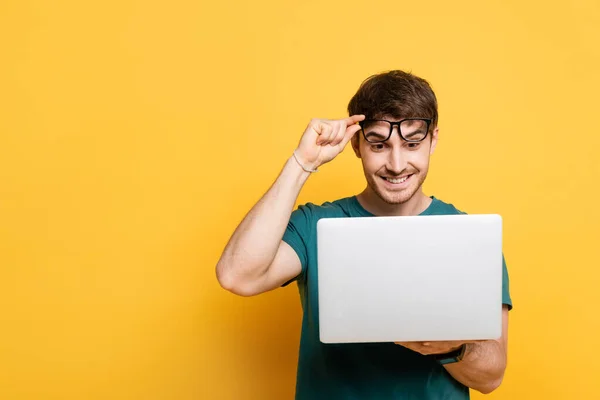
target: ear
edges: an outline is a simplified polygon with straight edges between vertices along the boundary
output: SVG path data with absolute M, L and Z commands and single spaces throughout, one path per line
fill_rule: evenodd
M 359 135 L 360 131 L 359 130 L 351 139 L 351 144 L 356 156 L 359 158 L 361 158 L 360 149 L 360 139 Z
M 430 155 L 432 155 L 433 154 L 436 147 L 438 141 L 439 129 L 440 128 L 436 127 L 433 132 L 432 135 L 430 150 Z

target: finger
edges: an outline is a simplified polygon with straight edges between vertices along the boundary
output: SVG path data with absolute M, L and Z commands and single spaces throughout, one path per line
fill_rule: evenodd
M 317 132 L 319 135 L 316 142 L 317 144 L 322 145 L 327 143 L 332 132 L 332 126 L 327 123 L 323 121 L 320 121 L 318 125 Z
M 326 145 L 331 143 L 331 141 L 335 136 L 337 127 L 336 126 L 335 122 L 329 122 L 328 125 L 329 129 L 326 135 L 324 134 L 323 136 L 324 140 L 321 145 Z
M 423 355 L 427 355 L 433 353 L 432 349 L 429 348 L 422 345 L 422 343 L 418 342 L 395 342 L 395 344 L 401 345 L 406 348 L 410 350 L 418 353 Z
M 323 135 L 323 134 L 327 128 L 327 122 L 324 120 L 317 119 L 313 119 L 310 124 L 312 128 L 319 136 Z
M 346 131 L 342 140 L 340 143 L 343 149 L 347 144 L 351 139 L 361 128 L 360 126 L 355 124 L 350 126 L 346 128 Z
M 365 119 L 365 115 L 361 114 L 357 114 L 359 115 L 353 115 L 349 117 L 344 119 L 345 122 L 347 126 L 352 125 Z
M 419 342 L 395 342 L 395 344 L 401 345 L 405 347 L 413 349 L 421 347 Z
M 341 143 L 344 138 L 346 130 L 346 126 L 345 122 L 341 121 L 340 120 L 337 124 L 337 130 L 334 138 L 332 139 L 331 144 L 332 146 L 336 146 L 340 143 Z

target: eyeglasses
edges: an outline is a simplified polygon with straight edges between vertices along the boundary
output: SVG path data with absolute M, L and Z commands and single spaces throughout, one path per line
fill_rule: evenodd
M 379 119 L 366 120 L 359 122 L 365 140 L 370 143 L 379 143 L 387 141 L 391 137 L 394 126 L 398 126 L 398 131 L 401 138 L 407 142 L 420 142 L 426 138 L 429 130 L 430 125 L 432 120 L 424 118 L 408 118 L 395 122 Z

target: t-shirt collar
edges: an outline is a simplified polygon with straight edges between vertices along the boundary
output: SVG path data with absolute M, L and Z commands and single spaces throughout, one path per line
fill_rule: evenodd
M 358 200 L 356 194 L 351 199 L 356 212 L 359 216 L 368 217 L 375 217 L 375 215 L 368 211 L 362 206 Z M 418 215 L 430 215 L 434 213 L 436 207 L 439 200 L 433 196 L 429 197 L 433 200 L 426 209 Z

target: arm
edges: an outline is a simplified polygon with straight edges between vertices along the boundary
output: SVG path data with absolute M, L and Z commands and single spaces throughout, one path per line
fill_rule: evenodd
M 282 240 L 294 206 L 300 191 L 309 175 L 300 165 L 308 169 L 315 169 L 330 161 L 342 151 L 350 139 L 360 128 L 356 123 L 365 116 L 353 116 L 348 118 L 336 121 L 320 120 L 313 120 L 305 131 L 296 152 L 299 162 L 292 157 L 288 159 L 280 174 L 272 186 L 244 218 L 233 234 L 223 252 L 216 268 L 217 279 L 223 288 L 239 295 L 248 296 L 259 294 L 278 287 L 301 273 L 301 263 L 295 251 Z
M 298 275 L 301 271 L 300 261 L 292 248 L 281 241 L 298 195 L 309 174 L 303 170 L 294 159 L 289 158 L 278 178 L 271 187 L 245 217 L 234 232 L 217 265 L 216 271 L 218 280 L 222 287 L 238 295 L 249 296 L 271 290 Z
M 466 350 L 462 360 L 458 362 L 444 365 L 451 376 L 464 385 L 485 394 L 492 392 L 501 384 L 507 364 L 508 315 L 508 307 L 504 305 L 502 311 L 502 336 L 497 340 L 492 340 L 469 342 L 409 342 L 397 343 L 422 354 L 426 355 L 447 353 L 454 350 L 465 344 Z
M 486 394 L 491 392 L 500 386 L 503 378 L 507 363 L 508 316 L 508 308 L 504 305 L 502 313 L 503 324 L 501 338 L 496 340 L 468 343 L 464 358 L 459 362 L 445 365 L 446 370 L 458 381 L 467 386 Z

